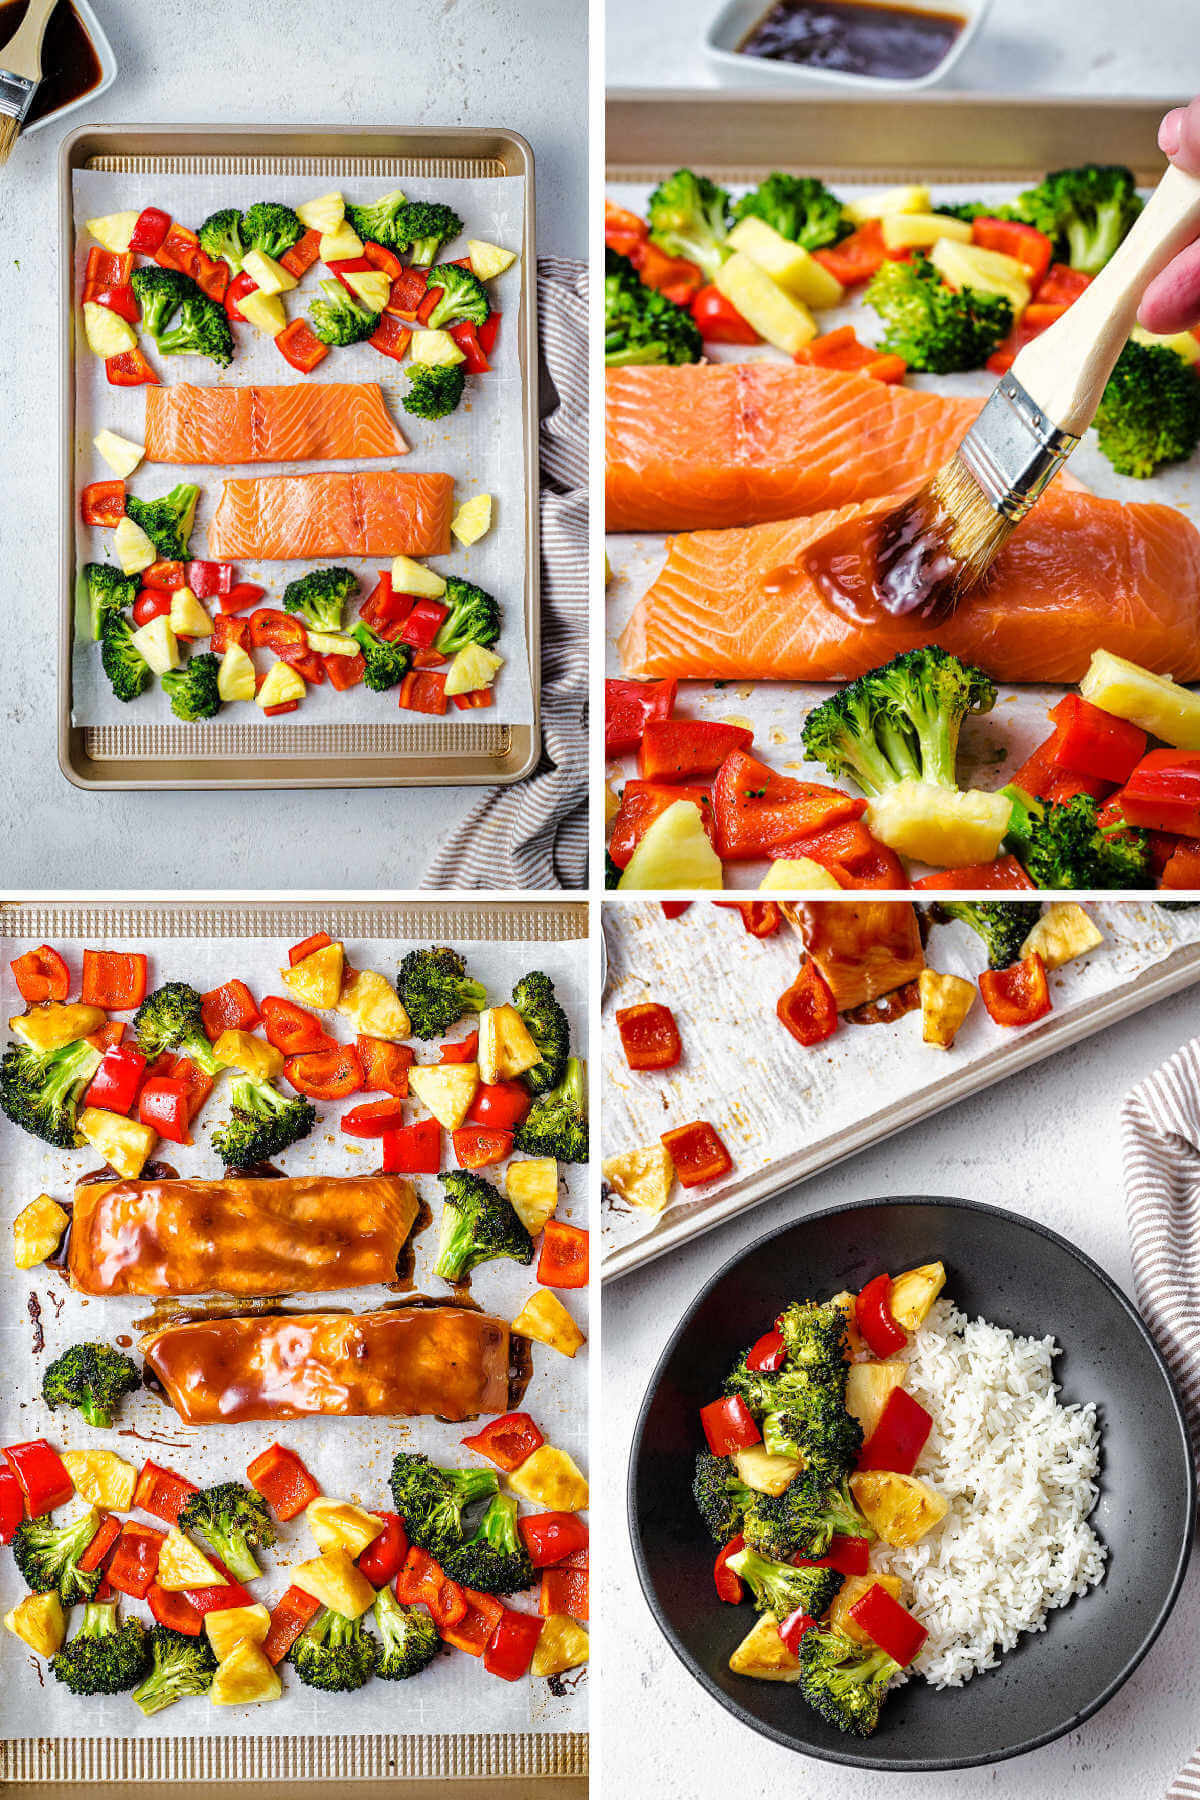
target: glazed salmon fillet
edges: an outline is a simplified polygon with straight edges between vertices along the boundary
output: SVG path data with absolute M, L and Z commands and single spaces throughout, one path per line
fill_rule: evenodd
M 391 470 L 283 475 L 226 480 L 208 535 L 208 555 L 223 560 L 258 558 L 283 560 L 346 556 L 405 555 L 418 557 L 447 554 L 451 547 L 450 525 L 453 502 L 453 477 L 443 473 L 402 473 Z
M 933 642 L 980 666 L 997 681 L 1075 683 L 1084 675 L 1093 652 L 1101 647 L 1182 682 L 1200 679 L 1200 532 L 1177 510 L 1159 504 L 1126 504 L 1055 484 L 1011 536 L 984 588 L 970 595 L 946 623 L 933 627 L 919 619 L 887 618 L 856 622 L 833 610 L 804 566 L 806 557 L 834 532 L 897 505 L 903 493 L 813 516 L 737 530 L 707 531 L 671 538 L 663 572 L 639 602 L 620 642 L 626 676 L 831 681 L 853 678 L 904 650 Z
M 854 374 L 798 365 L 751 362 L 684 366 L 613 368 L 606 374 L 606 520 L 609 531 L 704 530 L 787 519 L 889 494 L 939 468 L 952 454 L 983 403 L 977 399 L 951 399 Z
M 146 388 L 146 461 L 192 464 L 234 464 L 390 457 L 406 453 L 409 445 L 389 417 L 378 383 L 303 383 L 286 386 L 200 387 L 187 384 Z

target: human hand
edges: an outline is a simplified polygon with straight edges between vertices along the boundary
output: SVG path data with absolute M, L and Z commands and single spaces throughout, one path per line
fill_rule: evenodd
M 1138 315 L 1139 323 L 1147 330 L 1162 334 L 1184 331 L 1200 324 L 1200 244 L 1200 239 L 1184 248 L 1150 284 L 1144 293 Z M 1165 115 L 1159 129 L 1158 144 L 1171 162 L 1193 175 L 1200 176 L 1200 100 L 1198 96 L 1186 106 L 1173 109 Z

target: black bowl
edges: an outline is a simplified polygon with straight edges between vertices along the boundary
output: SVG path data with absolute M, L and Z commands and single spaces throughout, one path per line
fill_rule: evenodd
M 815 1214 L 760 1239 L 717 1271 L 678 1326 L 652 1377 L 636 1428 L 629 1470 L 628 1513 L 637 1567 L 646 1598 L 669 1643 L 696 1679 L 737 1719 L 771 1739 L 810 1756 L 880 1770 L 924 1771 L 978 1766 L 1027 1752 L 1075 1728 L 1111 1698 L 1143 1658 L 1166 1621 L 1182 1582 L 1194 1524 L 1195 1478 L 1183 1415 L 1170 1375 L 1137 1312 L 1103 1270 L 1062 1237 L 1023 1217 L 962 1200 L 909 1198 L 862 1202 Z M 1029 1336 L 1053 1335 L 1063 1349 L 1054 1366 L 1064 1401 L 1096 1401 L 1102 1428 L 1101 1497 L 1090 1521 L 1109 1550 L 1106 1578 L 1088 1594 L 1049 1614 L 1045 1632 L 1025 1634 L 997 1668 L 941 1693 L 916 1679 L 888 1699 L 878 1731 L 868 1739 L 843 1736 L 819 1718 L 791 1686 L 733 1676 L 727 1659 L 753 1622 L 753 1611 L 719 1602 L 711 1577 L 715 1548 L 695 1511 L 690 1489 L 695 1452 L 703 1446 L 697 1408 L 716 1396 L 735 1356 L 791 1299 L 859 1289 L 872 1275 L 941 1259 L 948 1268 L 947 1294 L 965 1311 Z

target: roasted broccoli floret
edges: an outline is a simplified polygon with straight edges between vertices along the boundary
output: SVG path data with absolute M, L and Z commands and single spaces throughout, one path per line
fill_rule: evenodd
M 615 863 L 610 854 L 606 850 L 605 857 L 605 864 L 604 885 L 606 891 L 615 889 L 619 887 L 623 870 Z
M 378 1657 L 378 1642 L 365 1628 L 361 1617 L 352 1619 L 329 1608 L 322 1608 L 293 1644 L 289 1656 L 302 1684 L 329 1692 L 348 1692 L 360 1688 L 371 1675 Z
M 398 641 L 383 639 L 361 619 L 350 628 L 350 634 L 358 644 L 365 663 L 364 683 L 369 689 L 379 692 L 386 691 L 400 682 L 408 670 L 412 655 L 412 648 Z
M 761 1423 L 764 1445 L 769 1453 L 798 1458 L 805 1466 L 805 1473 L 819 1484 L 837 1483 L 853 1465 L 862 1447 L 863 1438 L 861 1426 L 845 1406 L 841 1392 L 830 1384 L 812 1384 L 801 1405 L 787 1405 L 765 1414 Z
M 538 1578 L 519 1533 L 517 1523 L 518 1502 L 515 1495 L 501 1492 L 495 1496 L 486 1509 L 474 1534 L 449 1553 L 444 1565 L 446 1575 L 461 1585 L 493 1595 L 511 1594 L 532 1586 Z
M 754 1493 L 739 1525 L 748 1546 L 777 1561 L 789 1561 L 796 1556 L 819 1557 L 825 1555 L 834 1534 L 871 1539 L 876 1535 L 857 1507 L 850 1492 L 846 1478 L 826 1485 L 811 1471 L 805 1470 L 778 1496 Z M 773 1453 L 772 1448 L 764 1434 L 764 1446 Z
M 968 925 L 983 941 L 987 949 L 990 969 L 1005 969 L 1020 958 L 1022 946 L 1040 916 L 1040 902 L 979 902 L 949 900 L 938 902 L 934 910 L 935 917 L 958 920 Z
M 12 1539 L 12 1550 L 19 1571 L 31 1591 L 45 1593 L 56 1592 L 65 1607 L 69 1607 L 77 1601 L 91 1599 L 100 1582 L 101 1570 L 85 1571 L 79 1567 L 79 1560 L 96 1534 L 100 1516 L 93 1505 L 77 1520 L 57 1529 L 46 1516 L 26 1520 L 18 1525 Z
M 1124 166 L 1089 164 L 1051 172 L 1036 186 L 1020 194 L 1018 201 L 1019 216 L 1049 237 L 1060 254 L 1065 252 L 1071 267 L 1094 276 L 1112 256 L 1142 209 L 1133 172 Z
M 699 361 L 703 353 L 703 337 L 690 310 L 642 282 L 632 262 L 615 251 L 606 248 L 605 279 L 605 363 L 610 366 L 687 364 Z
M 187 982 L 168 982 L 157 988 L 143 1002 L 133 1019 L 133 1035 L 138 1049 L 151 1062 L 166 1051 L 186 1056 L 210 1075 L 215 1075 L 220 1067 L 203 1027 L 201 994 Z
M 100 1602 L 88 1601 L 80 1631 L 57 1652 L 50 1665 L 55 1677 L 77 1695 L 114 1694 L 135 1687 L 145 1673 L 149 1654 L 146 1631 L 138 1619 L 130 1619 L 119 1625 L 116 1601 Z
M 747 1546 L 730 1557 L 726 1566 L 748 1585 L 757 1610 L 772 1612 L 780 1622 L 798 1609 L 816 1620 L 826 1611 L 840 1589 L 842 1578 L 836 1571 L 821 1568 L 799 1567 L 762 1556 L 759 1552 Z
M 202 291 L 191 277 L 178 270 L 160 267 L 152 264 L 135 269 L 129 279 L 139 305 L 143 330 L 157 340 L 185 299 Z
M 484 1262 L 504 1257 L 528 1265 L 533 1255 L 533 1241 L 509 1200 L 482 1177 L 461 1168 L 439 1175 L 444 1197 L 435 1274 L 451 1282 L 458 1281 L 472 1269 Z
M 1160 465 L 1189 458 L 1200 441 L 1200 382 L 1194 369 L 1169 347 L 1130 342 L 1125 345 L 1105 387 L 1094 418 L 1100 449 L 1118 473 L 1137 478 L 1149 478 Z
M 133 627 L 122 613 L 110 612 L 104 616 L 101 634 L 101 664 L 117 698 L 123 702 L 132 701 L 146 691 L 153 681 L 153 672 L 133 641 Z
M 730 1459 L 701 1452 L 697 1454 L 692 1489 L 698 1510 L 715 1541 L 723 1544 L 742 1530 L 742 1521 L 748 1509 L 759 1496 L 738 1475 Z
M 404 958 L 399 970 L 398 985 L 399 996 L 409 1016 L 414 1035 L 421 1038 L 440 1037 L 468 1012 L 480 1013 L 488 1001 L 484 984 L 467 977 L 465 959 L 455 950 L 444 946 L 411 951 Z
M 398 229 L 400 218 L 407 204 L 405 195 L 398 189 L 385 194 L 370 205 L 362 206 L 346 203 L 345 218 L 352 228 L 362 240 L 375 242 L 394 251 L 400 251 L 409 247 L 404 232 Z
M 212 1133 L 212 1146 L 228 1168 L 246 1168 L 270 1161 L 311 1132 L 317 1119 L 316 1109 L 303 1097 L 288 1097 L 270 1082 L 244 1078 L 235 1083 L 231 1094 L 232 1110 L 229 1122 Z
M 774 172 L 734 204 L 733 215 L 735 222 L 750 216 L 760 218 L 786 238 L 811 252 L 839 241 L 853 230 L 853 221 L 847 218 L 841 201 L 819 179 Z
M 192 278 L 176 271 L 147 266 L 134 272 L 131 282 L 142 309 L 142 324 L 154 339 L 163 354 L 200 354 L 208 357 L 222 367 L 229 366 L 233 353 L 232 328 L 224 308 L 209 298 Z
M 900 653 L 888 663 L 861 676 L 815 708 L 806 718 L 802 738 L 807 757 L 823 764 L 837 780 L 850 779 L 872 796 L 903 780 L 916 780 L 948 788 L 956 787 L 956 759 L 960 730 L 968 714 L 989 712 L 996 702 L 996 685 L 982 670 L 963 662 L 935 645 Z
M 534 971 L 522 977 L 513 990 L 513 1002 L 540 1054 L 541 1060 L 522 1074 L 523 1083 L 535 1094 L 542 1094 L 556 1087 L 563 1076 L 569 1052 L 570 1030 L 566 1015 L 556 997 L 552 980 L 541 971 Z
M 255 203 L 241 215 L 241 234 L 248 248 L 256 250 L 277 260 L 297 243 L 304 234 L 303 223 L 291 207 L 283 203 Z
M 401 399 L 402 408 L 411 415 L 433 422 L 452 413 L 460 403 L 465 389 L 465 374 L 461 365 L 447 366 L 430 366 L 416 364 L 405 370 L 411 384 L 409 390 Z
M 152 1716 L 186 1697 L 202 1695 L 210 1691 L 218 1662 L 204 1632 L 194 1637 L 157 1623 L 149 1632 L 149 1645 L 152 1661 L 150 1672 L 133 1694 L 134 1700 L 145 1716 Z
M 382 1642 L 375 1670 L 376 1675 L 385 1680 L 403 1680 L 420 1673 L 435 1657 L 442 1643 L 432 1618 L 424 1607 L 397 1602 L 391 1587 L 385 1586 L 378 1591 L 374 1607 L 374 1617 Z
M 101 1062 L 100 1052 L 85 1040 L 78 1040 L 45 1053 L 21 1044 L 8 1047 L 0 1064 L 0 1106 L 11 1121 L 25 1131 L 58 1148 L 71 1149 L 81 1142 L 76 1129 L 77 1108 L 81 1096 Z
M 200 488 L 193 484 L 179 484 L 156 501 L 144 501 L 130 495 L 126 496 L 126 514 L 144 531 L 154 544 L 161 560 L 187 561 L 189 554 L 188 542 L 193 525 Z
M 440 654 L 452 656 L 472 642 L 488 647 L 498 639 L 501 626 L 500 606 L 492 596 L 474 584 L 455 576 L 449 576 L 440 602 L 450 609 L 437 634 L 434 647 Z
M 846 1378 L 847 1317 L 842 1308 L 833 1301 L 821 1302 L 792 1302 L 779 1315 L 778 1328 L 784 1339 L 789 1367 L 803 1372 L 811 1381 L 834 1384 L 840 1393 L 844 1393 Z
M 700 267 L 710 283 L 730 253 L 726 244 L 731 200 L 727 192 L 709 179 L 688 169 L 680 169 L 660 183 L 651 194 L 648 204 L 648 217 L 651 236 L 658 245 L 670 255 L 687 259 Z
M 588 1161 L 588 1110 L 586 1080 L 586 1063 L 577 1058 L 569 1057 L 562 1078 L 552 1089 L 539 1095 L 527 1116 L 514 1132 L 514 1148 L 525 1154 L 537 1157 L 554 1157 L 559 1161 L 582 1163 Z
M 1097 802 L 1083 793 L 1065 802 L 1044 802 L 1011 785 L 1001 791 L 1013 802 L 1004 845 L 1018 857 L 1037 888 L 1088 890 L 1148 887 L 1152 885 L 1148 841 L 1145 833 L 1118 822 L 1101 826 L 1097 817 Z
M 203 221 L 198 233 L 201 249 L 213 260 L 224 260 L 235 274 L 241 271 L 244 258 L 249 247 L 242 234 L 242 216 L 236 207 L 216 210 Z
M 438 264 L 429 270 L 428 289 L 441 288 L 441 294 L 431 311 L 426 322 L 431 329 L 440 329 L 457 322 L 469 322 L 478 328 L 486 322 L 491 310 L 485 286 L 474 274 L 453 264 Z
M 313 298 L 308 317 L 312 330 L 321 342 L 333 346 L 345 346 L 355 344 L 372 336 L 378 325 L 378 315 L 347 290 L 340 281 L 331 278 L 320 281 L 321 298 Z
M 394 226 L 395 241 L 388 247 L 410 250 L 414 264 L 427 266 L 433 264 L 442 247 L 460 234 L 464 222 L 450 206 L 436 202 L 409 202 L 400 210 Z
M 104 1343 L 87 1342 L 73 1346 L 53 1361 L 45 1371 L 42 1383 L 43 1400 L 52 1408 L 65 1405 L 77 1409 L 88 1424 L 97 1429 L 109 1429 L 123 1396 L 137 1390 L 142 1385 L 138 1367 L 130 1357 Z
M 119 616 L 136 601 L 138 589 L 137 576 L 127 576 L 111 565 L 91 562 L 84 565 L 83 574 L 87 591 L 91 636 L 98 641 L 102 639 L 105 625 L 111 616 Z
M 945 283 L 931 261 L 922 252 L 914 252 L 911 262 L 885 261 L 865 288 L 864 300 L 878 313 L 886 326 L 878 348 L 901 356 L 912 370 L 944 373 L 981 367 L 1012 325 L 1013 309 L 1008 297 L 969 288 L 956 290 Z
M 901 1667 L 875 1646 L 858 1644 L 835 1630 L 817 1626 L 805 1632 L 800 1641 L 800 1693 L 824 1720 L 838 1730 L 868 1737 L 876 1729 L 888 1685 Z
M 403 1518 L 408 1538 L 440 1561 L 464 1542 L 462 1515 L 467 1505 L 496 1496 L 500 1486 L 495 1470 L 439 1468 L 421 1453 L 400 1451 L 394 1458 L 389 1481 L 396 1508 Z
M 289 583 L 284 590 L 283 605 L 285 611 L 299 615 L 310 628 L 321 632 L 340 632 L 346 600 L 358 589 L 358 577 L 348 568 L 336 566 L 322 569 L 315 569 Z
M 176 717 L 189 722 L 211 718 L 219 712 L 222 703 L 218 688 L 219 659 L 212 651 L 193 654 L 182 669 L 165 672 L 161 678 L 164 691 L 169 695 L 172 711 Z
M 260 1494 L 238 1482 L 227 1481 L 189 1495 L 176 1520 L 182 1529 L 194 1531 L 202 1537 L 229 1571 L 240 1581 L 252 1580 L 261 1573 L 251 1546 L 268 1549 L 276 1542 L 276 1530 L 266 1503 Z

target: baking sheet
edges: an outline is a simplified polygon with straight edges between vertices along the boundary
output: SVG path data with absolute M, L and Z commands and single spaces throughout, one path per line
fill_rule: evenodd
M 606 904 L 603 915 L 609 974 L 602 1015 L 603 1157 L 658 1140 L 661 1132 L 698 1119 L 708 1119 L 726 1143 L 734 1164 L 729 1176 L 697 1192 L 676 1184 L 665 1212 L 654 1216 L 607 1193 L 602 1207 L 604 1276 L 625 1274 L 838 1160 L 1190 983 L 1200 980 L 1200 909 L 1171 913 L 1150 902 L 1088 902 L 1087 909 L 1105 935 L 1105 944 L 1050 976 L 1053 1012 L 1022 1031 L 997 1027 L 977 1001 L 948 1053 L 922 1044 L 919 1010 L 890 1025 L 855 1026 L 843 1020 L 834 1036 L 812 1051 L 799 1048 L 774 1022 L 776 1001 L 795 976 L 802 956 L 801 939 L 788 925 L 761 942 L 745 933 L 738 913 L 699 902 L 680 920 L 667 920 L 656 902 Z M 658 1074 L 630 1072 L 620 1047 L 615 1011 L 649 999 L 669 1004 L 679 1024 L 685 1054 L 678 1068 Z M 975 981 L 986 960 L 979 938 L 965 925 L 955 922 L 933 928 L 927 953 L 934 968 Z
M 489 374 L 468 379 L 465 398 L 454 414 L 435 423 L 413 418 L 400 405 L 410 386 L 403 365 L 381 355 L 367 343 L 334 349 L 309 377 L 297 375 L 271 341 L 248 326 L 235 326 L 235 359 L 225 371 L 200 356 L 162 357 L 144 333 L 138 338 L 165 385 L 187 382 L 203 386 L 365 381 L 379 383 L 387 410 L 411 448 L 396 459 L 226 466 L 141 463 L 126 485 L 139 498 L 155 498 L 180 482 L 195 481 L 202 489 L 190 545 L 196 557 L 206 556 L 206 534 L 225 479 L 352 469 L 437 470 L 455 475 L 455 506 L 479 491 L 493 494 L 493 526 L 481 542 L 429 561 L 439 572 L 468 578 L 495 595 L 504 611 L 497 651 L 505 656 L 486 721 L 496 726 L 532 723 L 533 701 L 524 603 L 526 471 L 518 319 L 523 272 L 519 261 L 487 286 L 495 308 L 505 314 Z M 96 244 L 83 227 L 87 218 L 154 203 L 194 228 L 220 206 L 246 207 L 267 196 L 295 206 L 339 185 L 351 200 L 366 203 L 399 184 L 411 198 L 445 200 L 464 218 L 463 233 L 445 249 L 450 258 L 462 253 L 470 236 L 520 251 L 524 239 L 525 179 L 521 176 L 473 177 L 389 175 L 153 173 L 77 169 L 72 176 L 77 297 L 88 252 Z M 144 444 L 145 388 L 114 389 L 80 334 L 74 363 L 76 389 L 75 488 L 113 475 L 91 442 L 102 425 Z M 72 665 L 72 723 L 79 727 L 178 726 L 160 682 L 129 705 L 114 697 L 79 608 Z M 298 713 L 281 716 L 291 726 L 396 722 L 396 692 L 373 693 L 363 685 L 340 694 L 327 681 L 308 690 Z M 238 577 L 267 587 L 261 606 L 281 606 L 283 586 L 315 565 L 303 561 L 238 561 Z M 301 317 L 330 271 L 319 262 L 284 301 L 290 319 Z M 79 562 L 113 559 L 111 530 L 77 527 Z M 215 723 L 255 724 L 265 747 L 279 722 L 244 704 L 226 708 Z M 346 606 L 351 623 L 389 558 L 345 560 L 361 578 L 360 594 Z M 460 723 L 463 715 L 454 708 L 427 721 L 442 730 Z M 202 751 L 206 725 L 188 732 Z M 263 652 L 257 660 L 263 673 L 273 659 Z
M 214 1710 L 208 1702 L 183 1703 L 147 1720 L 126 1696 L 80 1701 L 44 1673 L 35 1657 L 6 1636 L 0 1697 L 0 1738 L 19 1739 L 36 1713 L 40 1738 L 66 1740 L 53 1771 L 80 1767 L 79 1745 L 116 1733 L 135 1747 L 144 1768 L 180 1770 L 146 1740 L 173 1740 L 193 1754 L 196 1735 L 243 1741 L 242 1774 L 318 1771 L 333 1733 L 369 1734 L 360 1773 L 524 1773 L 571 1772 L 580 1758 L 568 1753 L 587 1721 L 586 1671 L 574 1671 L 559 1682 L 504 1683 L 486 1676 L 477 1660 L 452 1652 L 404 1686 L 377 1681 L 329 1703 L 282 1666 L 284 1697 L 265 1707 Z M 433 940 L 455 943 L 494 999 L 507 998 L 515 979 L 534 966 L 550 974 L 570 1020 L 574 1046 L 587 1044 L 587 955 L 584 908 L 468 905 L 452 906 L 126 908 L 20 907 L 21 936 L 0 913 L 0 998 L 6 1017 L 24 1008 L 8 967 L 11 958 L 43 938 L 57 944 L 77 980 L 82 947 L 145 949 L 150 955 L 150 982 L 182 978 L 205 990 L 237 973 L 258 997 L 278 990 L 288 942 L 319 928 L 344 935 L 350 961 L 393 976 L 405 949 Z M 147 1455 L 205 1484 L 243 1476 L 249 1458 L 276 1436 L 299 1453 L 326 1492 L 385 1508 L 390 1461 L 397 1448 L 417 1448 L 446 1463 L 469 1460 L 459 1441 L 472 1427 L 429 1420 L 316 1419 L 228 1426 L 216 1431 L 183 1426 L 171 1408 L 146 1391 L 127 1399 L 113 1432 L 92 1432 L 74 1413 L 49 1411 L 40 1400 L 41 1375 L 48 1362 L 79 1337 L 135 1338 L 153 1303 L 145 1299 L 92 1299 L 72 1295 L 63 1277 L 43 1268 L 21 1273 L 5 1255 L 0 1276 L 0 1352 L 9 1375 L 0 1398 L 2 1442 L 46 1435 L 59 1449 L 109 1446 L 138 1465 Z M 534 1344 L 532 1377 L 525 1402 L 548 1437 L 587 1470 L 587 1348 L 572 1360 Z M 0 1175 L 10 1220 L 38 1192 L 66 1195 L 97 1158 L 89 1149 L 61 1153 L 0 1120 Z M 319 1127 L 278 1160 L 287 1174 L 368 1172 L 377 1166 L 378 1148 L 337 1132 L 338 1104 L 319 1104 Z M 534 1289 L 533 1269 L 505 1262 L 485 1265 L 472 1276 L 472 1299 L 509 1319 Z M 195 1147 L 161 1146 L 161 1154 L 184 1175 L 217 1175 L 221 1165 L 207 1144 L 212 1128 L 227 1116 L 228 1081 L 221 1081 L 194 1128 Z M 300 1520 L 284 1526 L 253 1591 L 270 1604 L 287 1588 L 287 1566 L 313 1552 Z M 415 1186 L 433 1208 L 433 1224 L 418 1236 L 415 1291 L 449 1299 L 445 1284 L 433 1277 L 441 1192 L 435 1177 L 415 1177 Z M 290 1299 L 287 1307 L 367 1310 L 398 1297 L 381 1288 Z M 562 1165 L 558 1218 L 586 1224 L 587 1169 Z M 53 1772 L 24 1745 L 0 1746 L 0 1773 L 25 1769 Z M 9 1558 L 0 1563 L 0 1608 L 7 1610 L 23 1590 Z M 35 1355 L 29 1297 L 40 1305 L 46 1348 Z M 372 1749 L 400 1733 L 407 1748 L 376 1761 Z M 586 1295 L 575 1293 L 563 1301 L 586 1330 Z M 426 1757 L 408 1740 L 430 1740 Z M 541 1752 L 521 1734 L 546 1739 Z M 296 1743 L 322 1740 L 301 1755 Z

